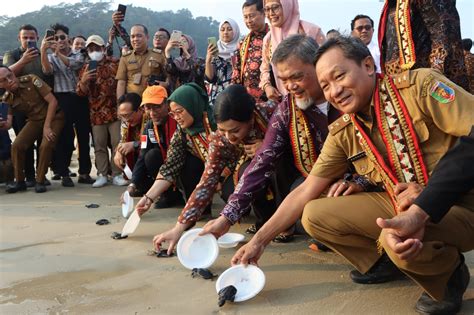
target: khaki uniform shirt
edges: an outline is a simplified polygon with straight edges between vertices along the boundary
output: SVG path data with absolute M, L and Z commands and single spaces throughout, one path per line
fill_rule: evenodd
M 144 55 L 138 55 L 133 51 L 123 55 L 120 59 L 118 70 L 115 78 L 118 80 L 122 80 L 126 81 L 126 93 L 130 93 L 133 92 L 141 95 L 147 86 L 148 78 L 152 75 L 163 76 L 165 73 L 166 59 L 162 51 L 158 49 L 149 49 Z
M 440 159 L 460 136 L 468 135 L 474 123 L 474 96 L 450 81 L 436 70 L 428 69 L 417 69 L 394 76 L 394 81 L 408 110 L 416 132 L 428 173 L 430 174 Z M 382 177 L 374 165 L 365 154 L 364 150 L 357 137 L 349 115 L 344 115 L 329 126 L 330 134 L 327 138 L 320 155 L 312 170 L 311 175 L 327 178 L 339 179 L 347 169 L 348 163 L 352 163 L 357 173 L 366 176 L 375 183 L 382 183 Z M 368 134 L 388 165 L 386 149 L 373 117 L 373 102 L 367 115 L 356 114 Z M 454 99 L 448 102 L 438 101 L 433 90 L 439 82 L 446 84 L 454 90 Z
M 35 121 L 43 120 L 46 118 L 48 106 L 48 102 L 43 98 L 51 92 L 51 89 L 45 82 L 35 75 L 30 74 L 19 78 L 19 86 L 17 90 L 13 92 L 6 92 L 3 96 L 3 102 L 9 104 L 9 110 L 11 114 L 11 110 L 23 113 L 27 116 L 28 120 Z

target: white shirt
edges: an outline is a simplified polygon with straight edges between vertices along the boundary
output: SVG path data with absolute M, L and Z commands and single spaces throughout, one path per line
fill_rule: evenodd
M 376 67 L 376 71 L 377 73 L 381 73 L 380 58 L 380 51 L 378 45 L 378 43 L 374 41 L 374 39 L 373 37 L 371 41 L 367 46 L 371 54 L 374 59 Z

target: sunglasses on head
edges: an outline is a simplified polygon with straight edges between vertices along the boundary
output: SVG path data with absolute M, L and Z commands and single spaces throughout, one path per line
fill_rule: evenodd
M 61 40 L 65 40 L 67 38 L 66 35 L 62 34 L 60 35 L 55 35 L 54 38 L 56 41 Z

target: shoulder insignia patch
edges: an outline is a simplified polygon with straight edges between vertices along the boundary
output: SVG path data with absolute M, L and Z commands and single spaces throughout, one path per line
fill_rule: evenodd
M 42 81 L 40 79 L 36 78 L 37 79 L 33 80 L 33 84 L 38 88 L 41 88 L 43 85 Z
M 445 83 L 438 81 L 437 81 L 431 86 L 430 91 L 430 96 L 437 100 L 438 102 L 446 104 L 451 102 L 455 100 L 455 91 Z
M 160 49 L 154 48 L 152 50 L 153 52 L 162 54 L 164 52 Z
M 10 92 L 6 91 L 3 95 L 2 98 L 2 102 L 8 103 L 9 102 L 9 98 L 11 98 L 12 94 Z
M 395 85 L 398 89 L 406 88 L 410 86 L 411 85 L 410 80 L 410 71 L 404 71 L 403 73 L 397 74 L 392 77 Z
M 340 117 L 330 125 L 329 126 L 329 132 L 331 135 L 335 135 L 336 134 L 347 126 L 351 124 L 351 119 L 349 114 L 344 114 L 344 115 Z
M 28 75 L 27 75 L 20 77 L 19 80 L 21 83 L 29 82 L 31 79 L 32 78 Z
M 122 57 L 125 57 L 131 55 L 133 51 L 131 50 L 127 52 L 123 54 L 122 53 Z

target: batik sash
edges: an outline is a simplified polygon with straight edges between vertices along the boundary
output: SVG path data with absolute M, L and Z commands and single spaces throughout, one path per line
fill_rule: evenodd
M 428 173 L 424 161 L 417 135 L 410 116 L 406 106 L 391 78 L 378 76 L 374 99 L 375 119 L 379 130 L 388 153 L 389 165 L 387 165 L 384 159 L 370 138 L 365 132 L 357 118 L 354 114 L 350 115 L 355 128 L 356 134 L 368 157 L 374 164 L 376 168 L 380 173 L 386 189 L 395 205 L 395 186 L 399 183 L 403 183 L 416 182 L 422 185 L 426 185 L 428 178 Z
M 316 162 L 318 156 L 316 150 L 313 137 L 311 133 L 309 125 L 303 112 L 295 103 L 294 97 L 292 95 L 289 100 L 290 104 L 289 108 L 290 112 L 290 122 L 289 135 L 296 167 L 304 177 L 307 177 L 310 173 L 313 166 Z

